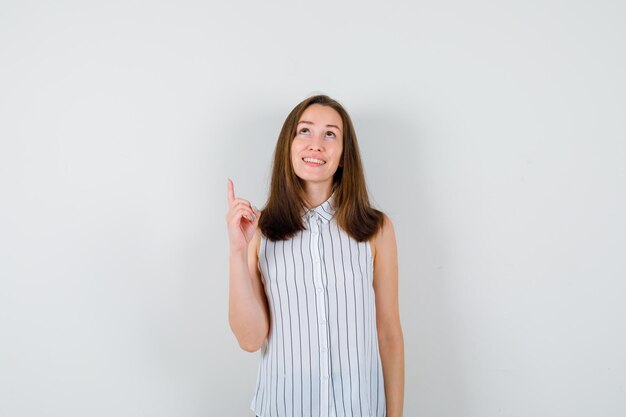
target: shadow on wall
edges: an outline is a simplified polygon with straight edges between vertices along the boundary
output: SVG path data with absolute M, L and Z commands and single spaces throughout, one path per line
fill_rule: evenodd
M 418 410 L 425 415 L 464 415 L 468 414 L 467 364 L 463 363 L 460 331 L 453 307 L 446 261 L 450 255 L 442 228 L 438 226 L 438 218 L 431 197 L 438 192 L 433 187 L 433 173 L 446 168 L 432 166 L 446 160 L 445 156 L 435 154 L 440 147 L 432 143 L 443 136 L 444 132 L 425 132 L 419 118 L 378 112 L 370 114 L 352 114 L 359 143 L 372 204 L 386 212 L 394 223 L 398 247 L 400 306 L 405 342 L 405 410 L 410 413 Z M 442 397 L 440 393 L 453 393 L 454 397 Z

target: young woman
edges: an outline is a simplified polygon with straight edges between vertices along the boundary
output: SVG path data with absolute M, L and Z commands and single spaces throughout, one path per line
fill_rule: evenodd
M 236 197 L 232 181 L 228 180 L 228 212 L 226 216 L 230 245 L 229 322 L 241 348 L 250 352 L 262 349 L 255 390 L 250 406 L 259 417 L 291 417 L 300 416 L 323 417 L 401 417 L 403 412 L 404 380 L 404 358 L 403 335 L 399 317 L 397 252 L 393 223 L 384 213 L 370 206 L 355 131 L 348 113 L 338 102 L 325 95 L 317 95 L 304 100 L 291 111 L 284 123 L 275 149 L 270 195 L 262 212 L 246 200 Z

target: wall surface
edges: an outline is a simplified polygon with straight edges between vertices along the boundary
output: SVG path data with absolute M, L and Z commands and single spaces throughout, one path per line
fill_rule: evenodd
M 225 218 L 227 177 L 233 178 L 237 194 L 262 207 L 266 199 L 272 153 L 282 122 L 295 104 L 310 94 L 324 92 L 344 103 L 355 123 L 372 200 L 395 224 L 399 250 L 401 312 L 406 346 L 405 417 L 621 417 L 626 415 L 626 93 L 626 7 L 623 1 L 532 1 L 332 2 L 70 1 L 1 1 L 0 11 L 0 417 L 150 417 L 253 416 L 249 408 L 260 354 L 240 350 L 227 322 L 228 258 Z

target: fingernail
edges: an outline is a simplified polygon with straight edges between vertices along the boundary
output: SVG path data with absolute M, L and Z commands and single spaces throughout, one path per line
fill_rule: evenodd
M 254 205 L 253 204 L 253 208 L 255 211 L 259 211 L 259 209 Z

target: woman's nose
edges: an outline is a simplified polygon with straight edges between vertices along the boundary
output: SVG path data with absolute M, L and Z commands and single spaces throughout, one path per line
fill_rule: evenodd
M 314 137 L 313 137 L 309 145 L 309 149 L 312 150 L 321 150 L 323 147 L 322 143 L 323 145 L 322 139 L 316 136 Z

